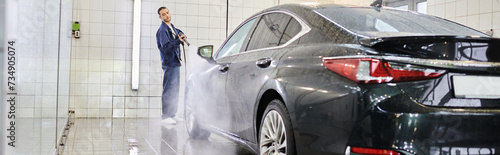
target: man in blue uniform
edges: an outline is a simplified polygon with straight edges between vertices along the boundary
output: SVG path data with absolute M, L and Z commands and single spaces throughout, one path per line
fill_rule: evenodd
M 174 27 L 174 26 L 171 22 L 171 15 L 169 11 L 166 7 L 160 7 L 158 10 L 159 17 L 162 21 L 161 25 L 158 30 L 156 34 L 156 39 L 158 48 L 160 52 L 162 66 L 163 72 L 163 80 L 162 103 L 162 115 L 163 123 L 170 124 L 174 124 L 177 122 L 183 120 L 175 116 L 178 106 L 179 91 L 180 83 L 180 69 L 181 63 L 180 48 L 180 44 L 184 42 L 184 33 L 180 30 Z

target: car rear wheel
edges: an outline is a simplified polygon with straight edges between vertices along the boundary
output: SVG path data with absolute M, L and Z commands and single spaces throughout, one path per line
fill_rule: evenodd
M 186 122 L 186 127 L 190 138 L 197 139 L 206 139 L 210 136 L 210 132 L 200 127 L 198 115 L 196 112 L 196 103 L 193 98 L 193 94 L 194 95 L 190 90 L 189 92 L 189 87 L 186 87 L 185 96 L 184 102 L 185 100 L 184 114 Z
M 295 155 L 295 145 L 293 133 L 290 119 L 287 111 L 282 101 L 278 100 L 274 100 L 269 103 L 266 109 L 260 125 L 259 146 L 261 155 L 271 155 L 278 154 Z

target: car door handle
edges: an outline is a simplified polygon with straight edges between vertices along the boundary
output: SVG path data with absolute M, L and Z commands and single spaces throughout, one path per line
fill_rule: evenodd
M 264 58 L 262 58 L 256 61 L 256 65 L 261 68 L 265 68 L 269 67 L 272 61 L 272 59 L 268 57 Z
M 226 64 L 224 65 L 219 66 L 219 71 L 223 72 L 227 72 L 229 68 L 229 65 Z

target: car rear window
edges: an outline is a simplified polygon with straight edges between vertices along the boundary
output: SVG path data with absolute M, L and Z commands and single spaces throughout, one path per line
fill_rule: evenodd
M 393 9 L 355 8 L 347 8 L 332 7 L 328 8 L 321 8 L 315 11 L 329 20 L 349 30 L 364 36 L 373 37 L 407 36 L 412 35 L 449 35 L 472 36 L 481 36 L 486 37 L 488 36 L 480 32 L 456 23 L 441 19 L 436 17 L 414 12 Z

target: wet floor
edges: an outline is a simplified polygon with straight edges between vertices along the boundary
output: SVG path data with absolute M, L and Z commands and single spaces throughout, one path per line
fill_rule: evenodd
M 113 119 L 73 119 L 74 124 L 70 130 L 63 153 L 65 155 L 109 155 L 113 154 L 118 155 L 133 155 L 137 154 L 150 155 L 239 155 L 251 155 L 252 153 L 233 142 L 214 134 L 211 135 L 208 140 L 198 140 L 190 139 L 186 130 L 185 123 L 181 122 L 176 125 L 166 125 L 161 123 L 161 119 L 157 118 L 133 119 Z

